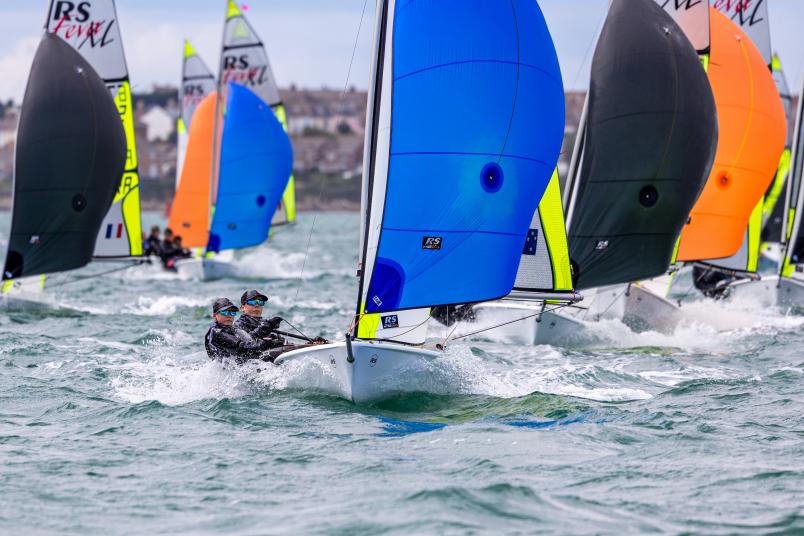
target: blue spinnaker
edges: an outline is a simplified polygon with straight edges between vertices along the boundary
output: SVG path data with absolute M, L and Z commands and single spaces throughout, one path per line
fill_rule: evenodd
M 248 247 L 258 245 L 267 239 L 272 218 L 288 182 L 292 170 L 293 154 L 289 138 L 269 106 L 250 90 L 240 85 L 230 82 L 221 145 L 220 169 L 215 209 L 207 250 L 214 251 Z
M 508 294 L 513 286 L 530 222 L 556 165 L 562 143 L 565 119 L 563 84 L 555 48 L 539 6 L 535 0 L 464 0 L 457 2 L 414 0 L 390 0 L 391 14 L 385 30 L 389 36 L 384 47 L 392 47 L 392 74 L 385 67 L 380 84 L 392 83 L 391 128 L 387 184 L 384 199 L 372 199 L 372 203 L 385 203 L 377 255 L 365 298 L 368 313 L 497 299 Z

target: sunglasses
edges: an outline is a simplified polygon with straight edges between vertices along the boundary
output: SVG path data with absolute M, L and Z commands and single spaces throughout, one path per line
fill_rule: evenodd
M 220 311 L 216 314 L 219 314 L 225 316 L 233 316 L 231 317 L 237 316 L 238 312 L 239 311 L 227 310 L 223 310 L 225 311 Z
M 266 302 L 266 300 L 252 299 L 246 302 L 247 305 L 256 306 L 264 306 Z

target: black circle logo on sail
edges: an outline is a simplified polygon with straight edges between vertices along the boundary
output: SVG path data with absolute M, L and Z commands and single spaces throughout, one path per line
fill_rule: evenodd
M 491 193 L 497 193 L 501 188 L 504 181 L 504 176 L 502 168 L 496 163 L 492 162 L 487 164 L 482 168 L 480 176 L 481 184 L 485 191 Z
M 657 189 L 653 185 L 649 185 L 644 187 L 640 190 L 639 197 L 639 201 L 641 205 L 647 208 L 653 207 L 657 203 L 659 195 Z
M 77 212 L 81 212 L 85 209 L 87 204 L 86 197 L 81 193 L 75 195 L 72 199 L 71 203 L 73 210 Z
M 266 199 L 264 195 L 260 194 L 256 199 L 256 202 L 258 207 L 262 207 L 265 205 Z

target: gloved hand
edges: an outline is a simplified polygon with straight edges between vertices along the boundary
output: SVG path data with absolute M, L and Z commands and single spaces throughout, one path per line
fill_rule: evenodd
M 325 344 L 329 342 L 329 341 L 324 338 L 320 337 L 315 337 L 312 342 L 315 344 Z
M 276 316 L 266 321 L 266 324 L 270 326 L 272 330 L 278 328 L 283 320 L 281 317 Z

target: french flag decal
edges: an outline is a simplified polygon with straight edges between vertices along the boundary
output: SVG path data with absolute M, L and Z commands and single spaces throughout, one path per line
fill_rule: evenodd
M 106 228 L 105 239 L 111 239 L 113 234 L 114 228 L 114 224 L 108 224 Z M 117 224 L 117 229 L 114 238 L 119 239 L 122 237 L 123 229 L 123 223 Z

